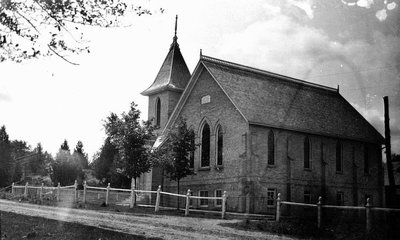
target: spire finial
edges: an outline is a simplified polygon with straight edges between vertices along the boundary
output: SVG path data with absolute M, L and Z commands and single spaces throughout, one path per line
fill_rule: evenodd
M 176 15 L 175 28 L 175 36 L 174 34 L 175 38 L 177 35 L 177 27 L 178 15 Z

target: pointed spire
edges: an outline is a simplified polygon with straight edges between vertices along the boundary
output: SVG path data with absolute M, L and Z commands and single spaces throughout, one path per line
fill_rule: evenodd
M 178 15 L 176 15 L 175 28 L 175 36 L 174 34 L 175 38 L 177 35 L 177 27 Z

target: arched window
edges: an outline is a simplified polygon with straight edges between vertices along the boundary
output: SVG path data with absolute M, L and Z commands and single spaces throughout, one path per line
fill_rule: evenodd
M 337 141 L 336 146 L 336 172 L 342 172 L 342 166 L 343 168 L 342 159 L 342 145 L 340 141 Z
M 156 126 L 160 126 L 161 120 L 161 103 L 160 98 L 157 98 L 156 103 L 156 117 L 155 115 L 156 121 Z
M 275 155 L 274 138 L 274 134 L 271 130 L 268 135 L 268 165 L 274 165 L 275 163 L 275 158 L 274 160 Z
M 305 169 L 309 169 L 311 168 L 310 163 L 310 141 L 308 137 L 306 136 L 304 140 L 304 167 Z
M 210 128 L 208 124 L 206 123 L 205 123 L 202 130 L 201 141 L 201 167 L 208 167 L 210 164 Z
M 223 165 L 223 134 L 221 126 L 218 126 L 216 134 L 217 138 L 217 146 L 216 151 L 217 165 L 219 166 Z

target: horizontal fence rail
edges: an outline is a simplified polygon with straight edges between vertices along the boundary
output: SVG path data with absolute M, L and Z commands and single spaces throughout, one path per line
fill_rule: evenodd
M 88 186 L 85 180 L 83 186 L 83 190 L 78 190 L 78 184 L 76 180 L 73 185 L 65 186 L 61 186 L 59 182 L 57 187 L 39 186 L 31 186 L 27 183 L 21 187 L 13 183 L 11 187 L 12 196 L 23 196 L 26 198 L 29 196 L 39 198 L 42 202 L 43 198 L 54 199 L 57 201 L 65 200 L 65 199 L 76 202 L 81 201 L 84 203 L 101 203 L 107 206 L 111 203 L 124 206 L 128 205 L 132 209 L 135 205 L 140 206 L 154 207 L 155 212 L 159 212 L 160 208 L 167 209 L 174 209 L 172 205 L 178 205 L 178 210 L 180 201 L 184 201 L 185 212 L 185 216 L 188 216 L 192 205 L 191 201 L 196 200 L 221 201 L 220 207 L 221 217 L 225 219 L 226 211 L 226 200 L 227 196 L 226 191 L 224 191 L 222 197 L 215 197 L 195 196 L 191 195 L 190 188 L 187 192 L 187 194 L 181 194 L 161 191 L 161 186 L 158 187 L 157 191 L 135 189 L 135 183 L 132 178 L 131 189 L 111 188 L 110 183 L 105 187 Z M 202 209 L 191 209 L 195 212 L 218 212 Z
M 333 209 L 354 210 L 365 211 L 365 229 L 366 233 L 370 233 L 372 222 L 371 211 L 397 212 L 400 212 L 400 209 L 373 207 L 371 206 L 369 197 L 367 198 L 367 202 L 365 206 L 349 206 L 327 205 L 322 205 L 322 197 L 318 197 L 318 201 L 316 204 L 282 201 L 280 197 L 280 193 L 278 193 L 276 201 L 276 216 L 275 220 L 279 223 L 281 216 L 281 206 L 284 205 L 294 206 L 311 207 L 317 207 L 317 224 L 318 228 L 321 228 L 322 220 L 322 208 L 329 209 Z

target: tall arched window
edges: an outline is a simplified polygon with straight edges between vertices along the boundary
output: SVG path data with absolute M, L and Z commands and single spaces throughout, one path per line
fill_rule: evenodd
M 161 103 L 160 98 L 157 98 L 156 103 L 156 117 L 155 115 L 156 121 L 156 126 L 160 126 L 161 120 Z
M 201 167 L 208 167 L 210 164 L 210 128 L 208 124 L 206 123 L 205 123 L 202 130 L 201 143 Z
M 308 137 L 306 136 L 304 140 L 304 167 L 305 169 L 309 169 L 311 168 L 310 163 L 310 141 Z
M 342 172 L 343 168 L 342 159 L 342 143 L 339 141 L 337 141 L 336 146 L 336 172 Z
M 223 134 L 221 126 L 218 126 L 216 134 L 217 138 L 217 146 L 216 151 L 217 165 L 219 166 L 223 165 Z
M 271 130 L 268 135 L 268 165 L 274 165 L 275 163 L 275 155 L 274 138 L 274 134 Z

